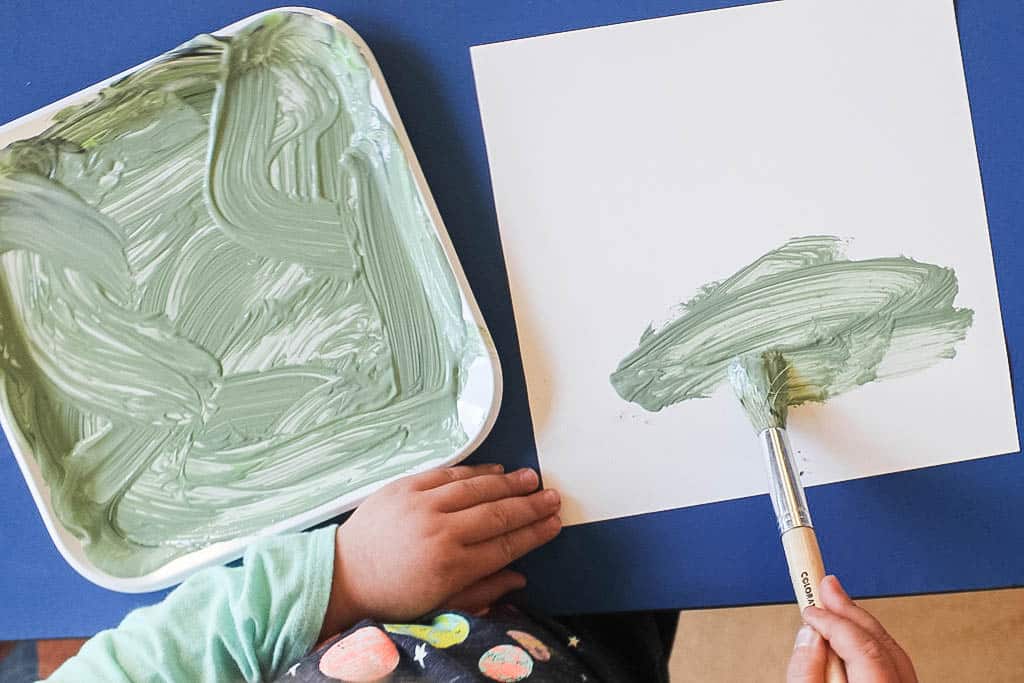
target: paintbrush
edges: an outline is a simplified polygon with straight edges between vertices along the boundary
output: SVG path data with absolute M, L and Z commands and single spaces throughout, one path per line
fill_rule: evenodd
M 770 485 L 770 495 L 777 521 L 795 595 L 801 610 L 818 604 L 817 592 L 825 573 L 822 558 L 786 428 L 793 368 L 779 351 L 769 351 L 734 359 L 729 368 L 729 378 L 734 390 L 756 431 L 767 462 Z M 826 679 L 830 683 L 845 683 L 847 679 L 842 661 L 830 648 Z

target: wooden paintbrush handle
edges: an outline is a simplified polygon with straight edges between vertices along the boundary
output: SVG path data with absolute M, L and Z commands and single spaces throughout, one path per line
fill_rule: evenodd
M 825 573 L 819 546 L 812 527 L 801 526 L 790 529 L 781 536 L 796 599 L 801 611 L 808 606 L 819 606 L 818 590 Z M 826 683 L 847 683 L 845 668 L 841 659 L 829 647 L 826 674 Z

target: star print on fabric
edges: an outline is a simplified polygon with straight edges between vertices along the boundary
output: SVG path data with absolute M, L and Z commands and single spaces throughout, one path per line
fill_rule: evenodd
M 296 673 L 299 668 L 301 663 L 296 663 L 286 671 L 289 677 L 295 677 Z
M 580 643 L 580 639 L 574 635 L 570 635 L 568 642 L 568 646 L 571 648 L 578 648 Z
M 426 644 L 420 642 L 415 648 L 413 660 L 421 666 L 421 668 L 425 669 L 425 658 L 427 653 L 427 649 Z

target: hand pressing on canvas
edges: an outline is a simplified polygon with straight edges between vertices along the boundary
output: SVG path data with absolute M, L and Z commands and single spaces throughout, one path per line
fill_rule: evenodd
M 826 641 L 844 662 L 849 683 L 916 683 L 917 679 L 912 662 L 906 653 L 873 616 L 850 599 L 835 576 L 827 576 L 821 583 L 819 594 L 824 608 L 808 607 L 803 612 L 805 624 L 798 633 L 787 676 L 788 683 L 824 683 L 827 651 Z
M 472 612 L 488 606 L 506 593 L 524 587 L 525 577 L 506 568 L 510 563 L 554 538 L 560 532 L 560 497 L 555 490 L 536 491 L 540 483 L 536 472 L 527 468 L 506 474 L 500 464 L 455 467 L 423 473 L 393 483 L 370 496 L 336 532 L 334 573 L 330 598 L 321 634 L 332 635 L 365 618 L 392 621 L 410 620 L 441 606 Z

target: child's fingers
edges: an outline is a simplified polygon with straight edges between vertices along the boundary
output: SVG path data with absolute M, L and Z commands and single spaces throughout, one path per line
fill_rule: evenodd
M 445 604 L 445 608 L 475 613 L 492 605 L 506 594 L 512 591 L 522 589 L 526 584 L 526 579 L 521 573 L 506 569 L 486 577 L 468 587 L 449 599 Z
M 425 491 L 457 481 L 485 474 L 500 474 L 503 470 L 503 466 L 499 464 L 482 464 L 478 465 L 467 465 L 438 469 L 414 475 L 404 481 L 413 490 Z
M 787 673 L 786 683 L 822 683 L 825 679 L 827 656 L 827 648 L 824 640 L 811 626 L 803 625 L 798 631 Z
M 539 484 L 538 474 L 533 469 L 522 469 L 508 474 L 488 474 L 471 477 L 440 486 L 428 493 L 434 500 L 436 509 L 442 512 L 453 512 L 484 503 L 514 496 L 522 496 L 535 490 Z
M 803 610 L 804 620 L 826 639 L 831 647 L 845 663 L 850 680 L 863 680 L 875 683 L 901 683 L 901 677 L 889 652 L 869 632 L 848 619 L 821 608 L 811 606 Z
M 473 544 L 488 540 L 544 519 L 557 512 L 560 507 L 560 496 L 555 490 L 549 489 L 524 496 L 515 496 L 477 505 L 448 515 L 446 523 L 451 523 L 459 540 L 466 544 Z
M 472 563 L 486 573 L 494 573 L 531 551 L 543 545 L 557 536 L 561 529 L 561 521 L 556 514 L 522 528 L 472 546 L 467 547 Z
M 836 577 L 830 575 L 823 579 L 820 588 L 820 597 L 825 608 L 830 611 L 853 622 L 869 633 L 888 651 L 899 671 L 902 681 L 917 681 L 912 662 L 906 653 L 875 617 L 852 601 Z

